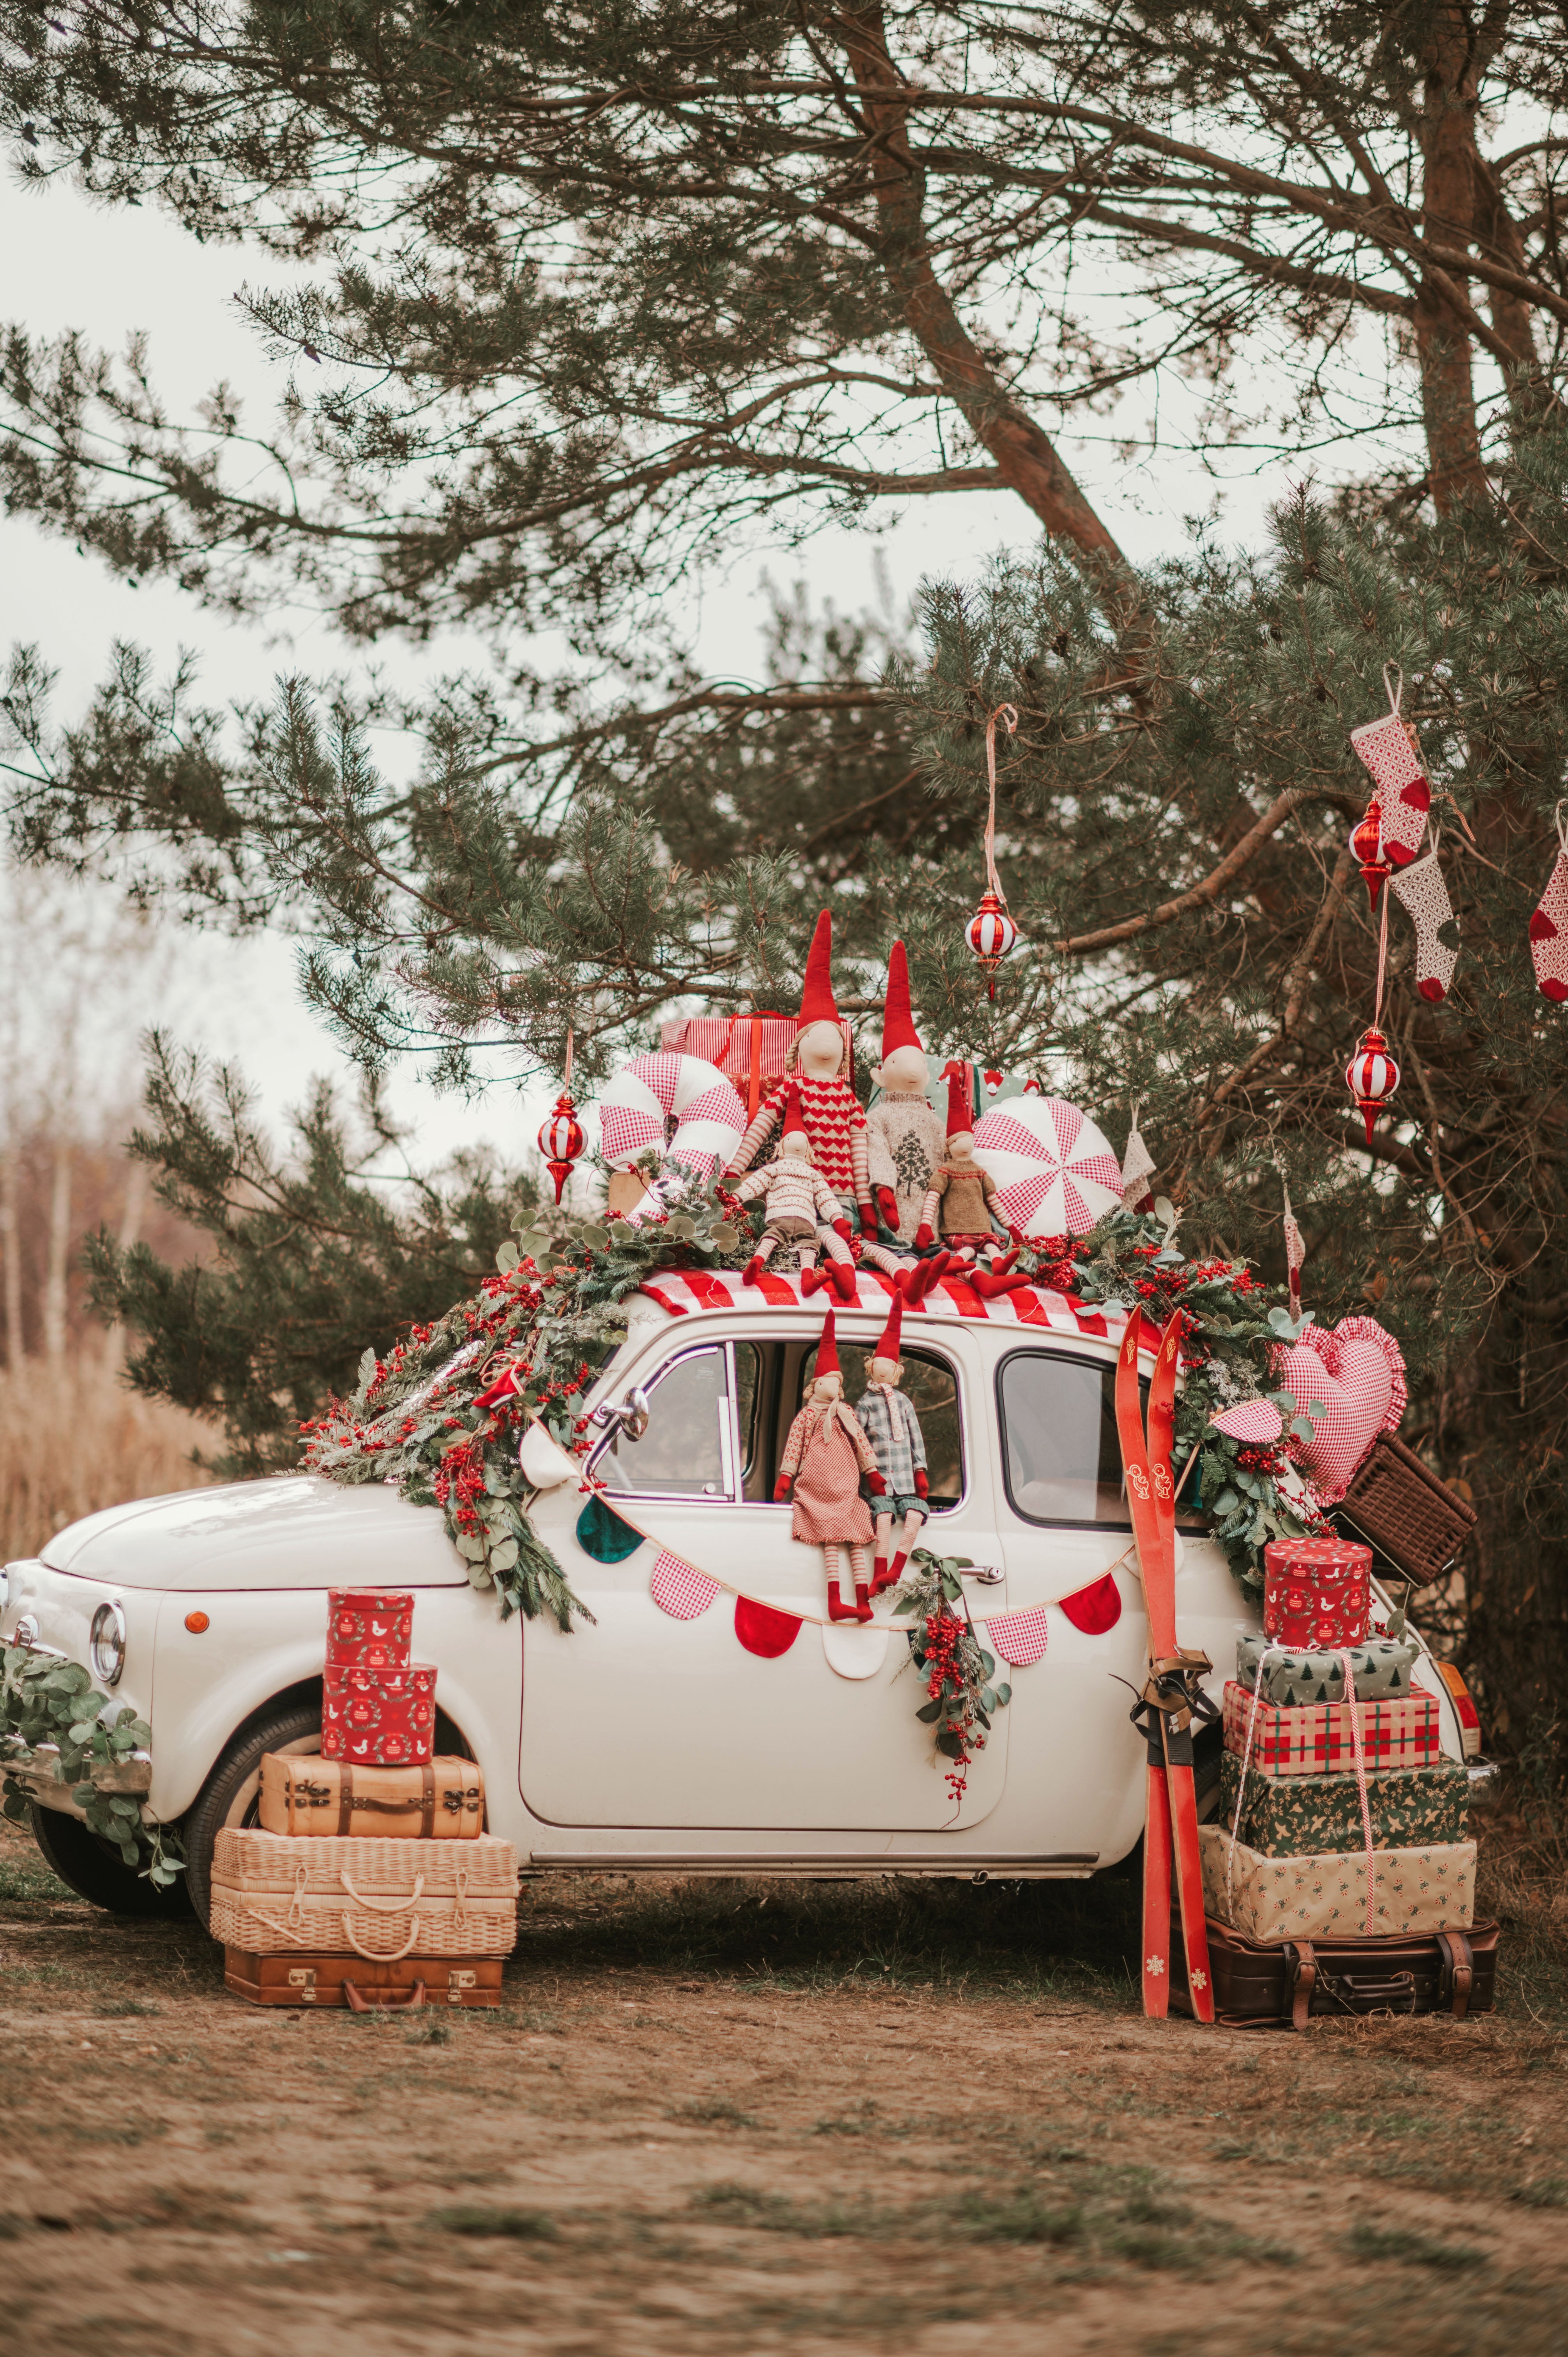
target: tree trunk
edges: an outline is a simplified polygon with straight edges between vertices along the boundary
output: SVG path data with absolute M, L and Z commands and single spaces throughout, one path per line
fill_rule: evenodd
M 909 146 L 907 110 L 892 99 L 905 82 L 890 56 L 882 8 L 875 4 L 830 20 L 848 55 L 870 136 L 866 161 L 881 221 L 880 257 L 918 345 L 979 441 L 989 451 L 1004 479 L 1050 533 L 1104 566 L 1122 568 L 1127 561 L 1045 433 L 1007 391 L 959 318 L 951 299 L 933 268 L 924 219 L 925 177 Z
M 26 1354 L 17 1195 L 18 1188 L 17 1158 L 14 1147 L 0 1157 L 0 1252 L 4 1265 L 4 1303 L 5 1364 L 13 1374 L 20 1372 Z
M 1462 7 L 1451 4 L 1434 10 L 1425 50 L 1422 127 L 1423 158 L 1423 229 L 1426 241 L 1451 250 L 1467 251 L 1475 235 L 1477 190 L 1475 121 L 1478 102 L 1473 46 Z M 1470 284 L 1448 268 L 1424 273 L 1415 306 L 1414 322 L 1432 497 L 1440 514 L 1466 498 L 1485 494 L 1487 484 L 1477 421 L 1470 339 L 1448 299 L 1449 282 L 1467 297 Z
M 71 1237 L 72 1148 L 69 1140 L 60 1136 L 54 1146 L 47 1259 L 41 1320 L 45 1357 L 53 1364 L 64 1361 L 68 1334 L 70 1252 Z

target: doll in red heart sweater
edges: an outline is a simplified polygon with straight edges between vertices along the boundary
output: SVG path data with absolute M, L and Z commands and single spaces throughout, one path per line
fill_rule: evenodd
M 832 990 L 831 975 L 832 916 L 825 909 L 819 916 L 809 955 L 795 1039 L 789 1053 L 786 1081 L 761 1103 L 725 1177 L 727 1186 L 750 1168 L 776 1130 L 782 1130 L 792 1083 L 796 1088 L 815 1167 L 850 1217 L 858 1216 L 862 1234 L 875 1241 L 877 1231 L 868 1178 L 865 1117 L 848 1078 L 849 1047 Z

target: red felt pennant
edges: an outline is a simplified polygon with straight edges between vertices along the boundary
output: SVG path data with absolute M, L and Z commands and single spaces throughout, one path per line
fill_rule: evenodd
M 736 1634 L 743 1647 L 764 1659 L 780 1656 L 791 1647 L 803 1623 L 799 1617 L 777 1610 L 747 1597 L 737 1597 L 735 1618 Z
M 1084 1633 L 1096 1635 L 1107 1632 L 1119 1622 L 1122 1609 L 1121 1593 L 1114 1577 L 1108 1572 L 1096 1581 L 1059 1600 L 1060 1608 L 1072 1625 Z

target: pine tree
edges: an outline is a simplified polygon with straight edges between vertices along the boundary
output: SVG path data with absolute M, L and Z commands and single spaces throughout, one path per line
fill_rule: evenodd
M 1552 859 L 1564 723 L 1562 125 L 1567 52 L 1558 12 L 1533 5 L 1073 6 L 1049 16 L 989 5 L 578 9 L 262 7 L 199 26 L 157 5 L 58 14 L 3 0 L 4 112 L 29 171 L 74 168 L 109 202 L 158 200 L 204 239 L 247 233 L 332 268 L 314 292 L 248 298 L 292 374 L 270 478 L 226 396 L 192 429 L 164 413 L 144 366 L 10 334 L 0 370 L 6 499 L 133 575 L 162 572 L 227 611 L 260 610 L 303 586 L 363 640 L 467 621 L 490 634 L 497 668 L 404 710 L 429 747 L 420 778 L 393 791 L 367 760 L 364 699 L 295 683 L 239 729 L 128 651 L 80 725 L 53 721 L 42 662 L 18 656 L 8 697 L 16 828 L 37 856 L 142 866 L 142 882 L 243 921 L 305 904 L 319 938 L 310 986 L 368 1068 L 418 1047 L 453 1081 L 523 1044 L 558 1069 L 568 1022 L 591 1076 L 678 1000 L 787 1005 L 820 898 L 835 907 L 852 1006 L 871 1006 L 891 934 L 909 938 L 921 1019 L 946 1048 L 1048 1069 L 1101 1111 L 1136 1097 L 1189 1239 L 1279 1256 L 1278 1160 L 1289 1174 L 1324 1314 L 1371 1300 L 1408 1340 L 1423 1377 L 1408 1429 L 1483 1511 L 1455 1636 L 1516 1741 L 1568 1673 L 1562 1401 L 1568 1286 L 1562 1228 L 1562 1020 L 1535 992 L 1524 930 Z M 679 591 L 751 543 L 1003 490 L 1034 547 L 975 584 L 929 584 L 909 633 L 779 615 L 771 675 L 759 693 L 697 677 L 671 621 Z M 1420 437 L 1420 462 L 1282 504 L 1269 544 L 1236 557 L 1201 533 L 1163 570 L 1135 574 L 1047 430 L 1178 370 L 1202 394 L 1197 437 L 1289 452 Z M 1340 1076 L 1373 1000 L 1376 942 L 1344 835 L 1368 798 L 1345 731 L 1383 708 L 1386 661 L 1423 737 L 1465 955 L 1444 1005 L 1419 997 L 1396 911 L 1387 1008 L 1404 1084 L 1366 1148 Z M 1023 716 L 1001 769 L 1002 867 L 1026 943 L 987 1002 L 960 935 L 978 891 L 985 714 L 1004 698 Z M 296 1315 L 286 1284 L 267 1297 L 231 1233 L 234 1351 L 254 1352 L 255 1394 L 304 1399 L 327 1361 L 284 1383 L 267 1352 Z M 517 648 L 546 624 L 567 632 L 575 663 L 558 680 L 530 672 Z M 133 1308 L 156 1336 L 166 1312 L 147 1271 Z M 311 1281 L 347 1286 L 351 1249 Z

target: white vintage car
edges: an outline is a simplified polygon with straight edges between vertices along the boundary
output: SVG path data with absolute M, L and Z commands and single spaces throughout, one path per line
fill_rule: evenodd
M 1146 1654 L 1141 1590 L 1122 1492 L 1112 1390 L 1121 1321 L 1074 1310 L 1061 1296 L 1025 1292 L 968 1315 L 939 1295 L 905 1320 L 905 1380 L 928 1440 L 932 1512 L 923 1542 L 973 1566 L 963 1577 L 974 1620 L 1043 1608 L 1049 1633 L 1044 1657 L 1020 1669 L 957 1810 L 916 1708 L 921 1699 L 902 1635 L 822 1630 L 811 1619 L 777 1659 L 737 1642 L 732 1589 L 798 1614 L 824 1613 L 822 1554 L 791 1539 L 791 1508 L 771 1502 L 776 1465 L 813 1365 L 822 1311 L 789 1279 L 769 1280 L 770 1304 L 730 1280 L 662 1276 L 632 1300 L 628 1334 L 589 1395 L 600 1426 L 592 1467 L 650 1541 L 609 1564 L 583 1550 L 575 1533 L 585 1501 L 568 1460 L 548 1445 L 533 1521 L 596 1619 L 564 1635 L 549 1620 L 500 1620 L 493 1594 L 476 1592 L 438 1515 L 387 1490 L 292 1474 L 131 1503 L 87 1516 L 6 1570 L 0 1635 L 87 1663 L 115 1700 L 131 1702 L 154 1729 L 150 1754 L 112 1772 L 187 1845 L 189 1900 L 205 1919 L 215 1833 L 253 1816 L 262 1754 L 318 1749 L 327 1589 L 360 1584 L 414 1591 L 414 1657 L 438 1665 L 438 1747 L 482 1764 L 490 1830 L 515 1842 L 525 1870 L 1083 1878 L 1126 1857 L 1143 1827 L 1145 1753 L 1127 1717 Z M 65 1881 L 99 1904 L 143 1913 L 188 1902 L 156 1892 L 89 1831 L 46 1759 L 28 1770 L 38 1846 Z M 1176 1589 L 1180 1639 L 1209 1653 L 1217 1699 L 1241 1633 L 1258 1625 L 1197 1513 L 1185 1515 Z M 706 1610 L 678 1620 L 654 1600 L 650 1580 L 660 1543 L 725 1584 Z M 860 1308 L 839 1310 L 838 1344 L 852 1402 L 886 1313 L 886 1296 L 866 1278 Z M 1109 1573 L 1121 1595 L 1120 1619 L 1103 1634 L 1084 1633 L 1059 1603 Z M 1441 1700 L 1445 1750 L 1466 1754 L 1454 1696 L 1429 1656 L 1417 1676 Z M 1200 1738 L 1199 1787 L 1212 1807 L 1218 1779 L 1218 1730 Z

